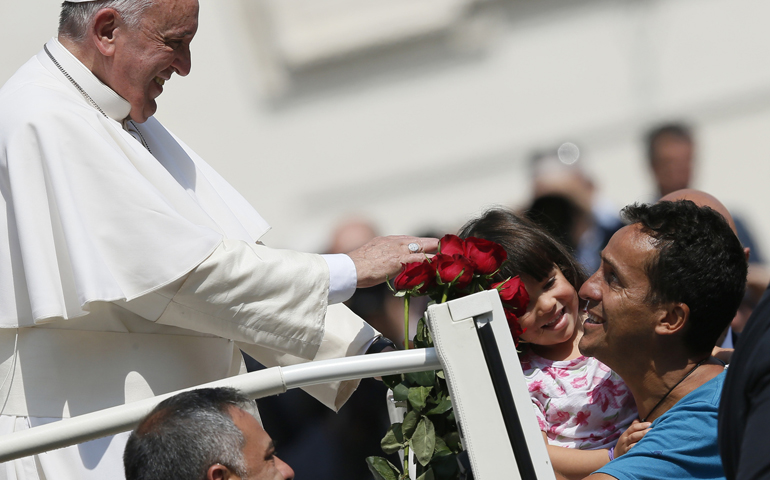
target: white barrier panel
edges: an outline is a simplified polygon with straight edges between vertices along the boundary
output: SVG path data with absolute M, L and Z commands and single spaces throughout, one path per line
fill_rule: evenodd
M 441 304 L 429 306 L 427 319 L 434 343 L 443 366 L 464 448 L 468 453 L 475 480 L 509 479 L 514 480 L 546 480 L 555 478 L 552 467 L 532 406 L 525 380 L 498 293 L 493 289 Z
M 161 401 L 186 390 L 214 387 L 231 387 L 241 391 L 251 398 L 258 398 L 283 393 L 288 389 L 325 383 L 394 374 L 440 369 L 441 365 L 434 349 L 416 349 L 405 351 L 390 352 L 314 362 L 284 367 L 276 367 L 233 377 L 135 402 L 59 421 L 0 437 L 0 463 L 14 459 L 79 443 L 131 429 Z

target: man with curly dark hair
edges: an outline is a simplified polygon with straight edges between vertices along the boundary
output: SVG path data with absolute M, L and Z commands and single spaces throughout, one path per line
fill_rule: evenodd
M 582 354 L 594 356 L 620 374 L 633 393 L 642 423 L 652 422 L 645 436 L 624 456 L 612 461 L 589 477 L 593 479 L 644 479 L 679 478 L 720 479 L 724 476 L 717 446 L 717 425 L 718 409 L 724 378 L 724 365 L 710 355 L 715 342 L 734 316 L 744 293 L 747 271 L 747 264 L 742 246 L 723 216 L 710 208 L 686 200 L 625 207 L 623 214 L 629 224 L 614 235 L 602 253 L 601 266 L 580 289 L 580 294 L 588 303 L 583 336 L 579 344 Z

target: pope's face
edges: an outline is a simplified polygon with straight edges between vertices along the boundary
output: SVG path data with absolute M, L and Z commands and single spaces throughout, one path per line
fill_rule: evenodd
M 163 92 L 163 84 L 175 73 L 185 77 L 191 70 L 190 44 L 197 30 L 198 22 L 198 0 L 156 0 L 145 13 L 139 26 L 131 29 L 124 25 L 122 35 L 116 36 L 116 47 L 112 65 L 110 86 L 131 104 L 130 116 L 132 120 L 141 123 L 154 114 L 157 108 L 155 99 Z

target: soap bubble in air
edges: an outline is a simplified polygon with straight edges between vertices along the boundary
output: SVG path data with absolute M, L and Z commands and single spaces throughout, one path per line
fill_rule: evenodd
M 559 160 L 563 163 L 567 165 L 571 165 L 575 163 L 580 157 L 580 153 L 579 149 L 575 144 L 567 142 L 562 144 L 558 149 L 557 153 Z

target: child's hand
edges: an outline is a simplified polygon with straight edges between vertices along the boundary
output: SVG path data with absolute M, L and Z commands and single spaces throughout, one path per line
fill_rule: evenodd
M 628 428 L 620 437 L 615 447 L 614 454 L 615 459 L 624 454 L 640 440 L 641 440 L 650 429 L 651 422 L 645 422 L 643 423 L 638 420 L 634 420 Z

